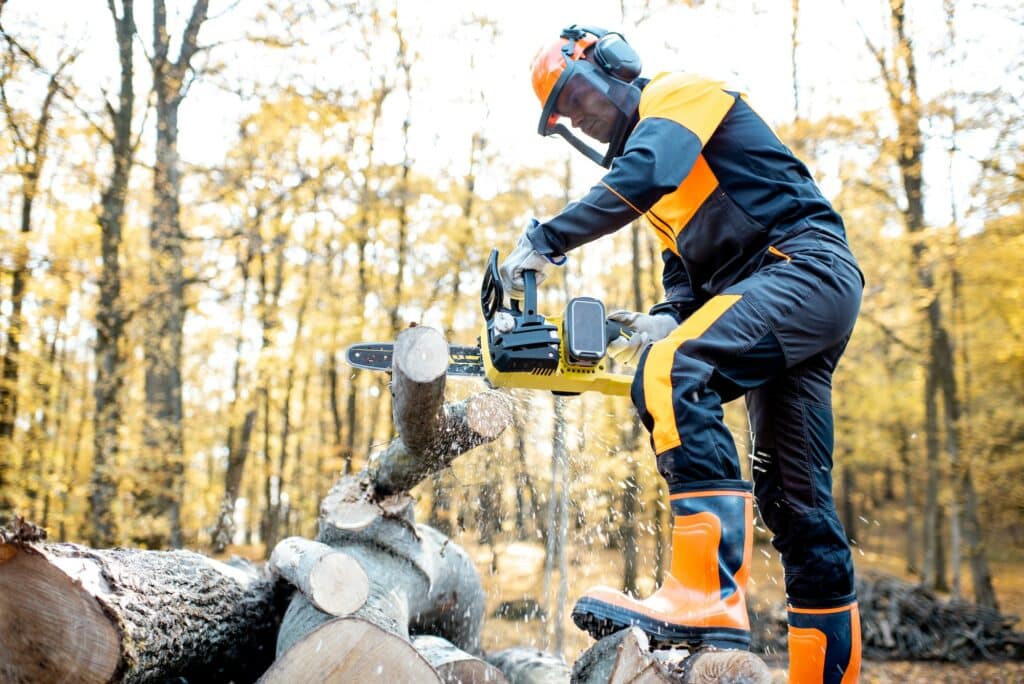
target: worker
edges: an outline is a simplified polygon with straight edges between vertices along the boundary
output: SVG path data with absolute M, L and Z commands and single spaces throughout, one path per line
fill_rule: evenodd
M 790 677 L 791 682 L 853 682 L 860 670 L 860 629 L 850 548 L 832 496 L 833 434 L 830 379 L 854 329 L 864 280 L 849 247 L 843 221 L 819 189 L 807 168 L 779 139 L 741 93 L 696 73 L 669 72 L 642 79 L 640 58 L 620 33 L 572 24 L 532 62 L 532 85 L 542 105 L 539 133 L 559 135 L 608 171 L 585 196 L 543 223 L 533 218 L 499 270 L 507 292 L 523 291 L 522 271 L 536 270 L 540 282 L 548 265 L 564 263 L 566 253 L 645 216 L 662 247 L 664 299 L 647 312 L 616 311 L 609 316 L 635 332 L 612 345 L 610 352 L 636 368 L 630 396 L 650 437 L 659 472 L 667 483 L 673 519 L 671 563 L 661 588 L 644 601 L 603 586 L 585 592 L 574 607 L 573 620 L 596 639 L 635 624 L 658 646 L 749 648 L 750 632 L 744 596 L 751 565 L 754 498 L 784 565 L 789 625 Z M 737 448 L 723 418 L 722 404 L 745 395 L 754 441 L 751 452 L 753 484 L 742 479 Z

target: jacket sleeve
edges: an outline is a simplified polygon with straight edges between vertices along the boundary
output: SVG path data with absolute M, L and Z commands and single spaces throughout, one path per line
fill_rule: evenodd
M 571 203 L 556 216 L 529 229 L 527 235 L 538 252 L 551 258 L 558 258 L 573 249 L 617 230 L 646 212 L 663 196 L 677 188 L 689 173 L 700 151 L 701 143 L 697 136 L 679 123 L 663 118 L 641 119 L 628 139 L 622 154 L 614 160 L 608 173 L 581 200 Z
M 650 315 L 668 314 L 674 317 L 680 324 L 704 303 L 692 289 L 689 277 L 679 256 L 667 249 L 662 252 L 663 266 L 663 274 L 662 279 L 665 292 L 665 299 L 649 310 Z

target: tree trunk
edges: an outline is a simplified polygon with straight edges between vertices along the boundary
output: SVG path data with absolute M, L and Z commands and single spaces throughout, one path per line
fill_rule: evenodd
M 93 462 L 89 498 L 91 509 L 90 543 L 98 548 L 113 545 L 118 537 L 111 507 L 117 491 L 117 484 L 112 472 L 117 467 L 120 449 L 119 430 L 122 423 L 122 395 L 124 383 L 124 332 L 125 316 L 121 290 L 120 251 L 127 193 L 134 154 L 132 139 L 132 124 L 134 100 L 133 39 L 136 31 L 132 0 L 125 0 L 122 4 L 122 16 L 118 17 L 111 6 L 116 33 L 121 71 L 118 105 L 112 112 L 114 137 L 111 142 L 113 170 L 107 186 L 102 194 L 100 218 L 102 267 L 96 315 L 96 356 L 97 376 L 94 388 Z
M 234 513 L 249 452 L 251 437 L 257 413 L 255 409 L 248 410 L 239 422 L 238 415 L 241 409 L 241 364 L 244 340 L 242 332 L 245 328 L 246 310 L 246 301 L 248 297 L 250 267 L 253 257 L 252 242 L 250 241 L 245 255 L 239 259 L 242 278 L 241 296 L 239 306 L 239 323 L 235 341 L 235 360 L 232 376 L 232 399 L 227 412 L 230 423 L 226 436 L 227 460 L 224 476 L 224 494 L 214 529 L 211 535 L 213 550 L 218 553 L 223 552 L 227 545 L 231 543 L 234 533 Z
M 181 369 L 185 313 L 184 238 L 180 213 L 181 172 L 177 147 L 179 107 L 187 91 L 186 79 L 192 58 L 198 49 L 198 33 L 207 16 L 208 0 L 196 0 L 178 46 L 178 57 L 172 61 L 169 55 L 170 41 L 164 0 L 154 0 L 152 57 L 153 89 L 156 95 L 156 140 L 153 182 L 154 202 L 150 225 L 150 305 L 147 314 L 148 326 L 145 344 L 145 401 L 149 426 L 144 430 L 147 453 L 143 460 L 144 484 L 137 500 L 142 516 L 135 539 L 152 546 L 182 547 L 181 500 L 184 483 L 184 447 Z
M 918 515 L 920 508 L 917 504 L 915 494 L 917 490 L 917 485 L 913 476 L 916 471 L 912 463 L 912 458 L 907 430 L 904 425 L 898 424 L 897 429 L 898 446 L 903 478 L 903 503 L 905 519 L 906 572 L 911 575 L 920 575 L 920 567 L 918 563 L 918 534 L 917 527 Z
M 188 551 L 159 552 L 128 549 L 95 550 L 71 544 L 0 544 L 0 671 L 12 681 L 67 681 L 86 682 L 171 680 L 178 677 L 224 681 L 255 678 L 272 661 L 274 633 L 278 614 L 273 580 L 250 565 L 227 565 Z

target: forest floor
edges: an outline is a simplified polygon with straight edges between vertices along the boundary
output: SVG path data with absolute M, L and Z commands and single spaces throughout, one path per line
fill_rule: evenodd
M 613 550 L 575 547 L 576 553 L 570 553 L 564 613 L 551 620 L 547 618 L 557 607 L 537 616 L 536 609 L 545 604 L 544 569 L 545 555 L 542 543 L 517 542 L 483 548 L 458 538 L 472 555 L 482 576 L 488 600 L 484 632 L 484 649 L 491 652 L 514 646 L 531 647 L 562 655 L 571 664 L 592 642 L 590 637 L 575 627 L 568 613 L 578 596 L 589 587 L 601 584 L 620 586 L 622 574 L 621 553 Z M 967 663 L 874 661 L 864 663 L 861 682 L 873 684 L 977 683 L 998 684 L 1024 684 L 1024 661 Z M 775 551 L 767 543 L 755 545 L 749 596 L 752 605 L 757 611 L 784 606 L 784 594 L 781 584 L 782 571 Z M 1021 561 L 997 561 L 992 566 L 1001 612 L 1020 616 L 1024 607 L 1024 577 L 1020 571 Z M 866 552 L 863 545 L 854 556 L 858 572 L 879 571 L 912 581 L 906 574 L 894 542 L 891 550 L 880 539 Z M 776 682 L 785 682 L 786 654 L 762 654 L 772 669 Z M 646 595 L 655 588 L 652 573 L 641 564 L 639 594 Z M 547 594 L 555 605 L 560 581 L 555 569 Z M 556 643 L 555 621 L 562 624 L 561 645 Z M 498 616 L 503 603 L 507 613 L 505 617 Z M 969 588 L 969 576 L 965 571 L 963 582 Z

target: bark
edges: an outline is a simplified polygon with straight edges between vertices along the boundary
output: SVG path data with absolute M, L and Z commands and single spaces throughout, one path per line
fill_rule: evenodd
M 159 552 L 128 549 L 95 550 L 71 544 L 15 543 L 0 545 L 0 668 L 4 681 L 145 681 L 184 678 L 252 679 L 268 665 L 273 656 L 273 637 L 279 615 L 273 581 L 262 571 L 248 565 L 227 565 L 188 551 Z

